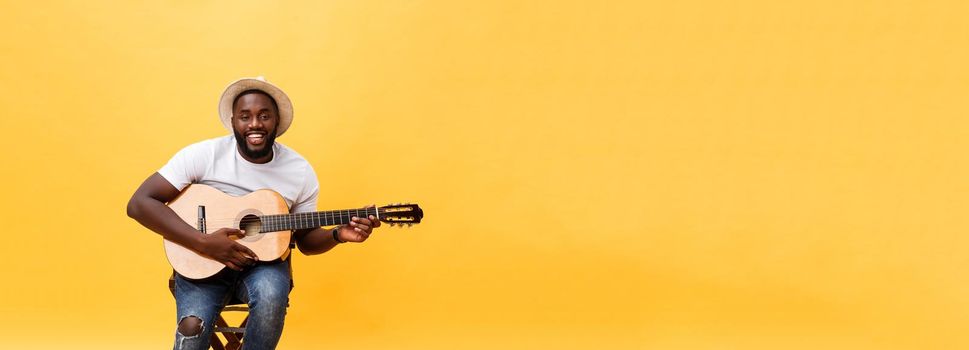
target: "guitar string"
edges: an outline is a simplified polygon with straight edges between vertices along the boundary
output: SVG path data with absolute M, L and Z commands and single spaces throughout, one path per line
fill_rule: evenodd
M 356 213 L 349 213 L 350 215 L 343 213 L 336 215 L 323 214 L 314 216 L 310 216 L 310 214 L 302 214 L 298 213 L 290 214 L 281 214 L 255 215 L 265 220 L 291 221 L 322 220 L 327 220 L 342 219 L 346 217 L 361 217 L 361 214 L 365 214 L 369 216 L 376 216 L 376 214 L 372 212 L 366 212 L 362 213 L 358 212 Z M 227 221 L 232 222 L 241 220 L 240 218 L 220 217 L 218 218 L 206 217 L 206 222 L 214 222 Z M 281 215 L 277 218 L 275 218 L 276 215 Z
M 216 230 L 230 226 L 234 226 L 238 223 L 234 220 L 206 220 L 207 231 L 214 233 L 213 226 L 218 226 L 214 228 Z M 282 225 L 277 222 L 271 222 L 261 226 L 266 227 L 274 228 L 278 227 L 281 228 L 287 228 L 286 225 L 298 226 L 299 222 L 287 222 Z M 318 227 L 342 224 L 341 222 L 330 223 L 324 222 L 320 222 L 319 225 L 312 225 L 309 227 Z M 407 224 L 413 224 L 417 222 L 405 222 L 396 222 L 394 223 Z M 276 231 L 264 231 L 260 230 L 260 233 L 269 232 L 278 232 Z M 242 225 L 242 221 L 237 224 Z M 236 227 L 228 227 L 232 229 Z M 278 231 L 284 231 L 283 229 Z
M 350 214 L 357 214 L 366 213 L 370 215 L 376 214 L 376 212 L 372 210 L 358 209 L 350 209 L 348 210 L 337 210 L 333 211 L 311 212 L 288 213 L 274 214 L 269 214 L 261 215 L 251 214 L 260 217 L 272 217 L 276 216 L 281 217 L 296 217 L 301 216 L 308 217 L 312 215 L 318 217 L 341 217 Z M 233 219 L 227 217 L 215 218 L 218 219 Z M 389 213 L 385 211 L 379 211 L 380 214 Z M 357 215 L 349 215 L 353 217 Z M 207 217 L 208 219 L 212 217 Z
M 290 217 L 277 219 L 277 222 L 270 222 L 270 224 L 274 224 L 280 222 L 289 224 L 310 221 L 308 220 L 323 221 L 327 221 L 340 219 L 341 222 L 347 214 L 345 213 L 338 213 L 338 215 L 332 215 L 331 213 L 340 211 L 329 211 L 325 212 L 319 212 L 322 214 L 316 214 L 316 212 L 310 213 L 273 214 L 260 216 L 265 218 L 277 215 Z M 242 219 L 237 220 L 237 218 L 216 218 L 206 217 L 206 224 L 219 224 L 230 223 L 235 224 L 237 221 L 241 223 Z M 376 213 L 365 209 L 351 209 L 341 211 L 356 211 L 356 213 L 350 213 L 353 214 L 362 214 L 358 211 L 363 211 L 369 216 L 375 216 Z M 309 215 L 315 215 L 317 216 L 315 218 Z M 406 213 L 404 212 L 393 212 L 396 213 Z M 390 215 L 385 212 L 384 215 Z M 271 221 L 274 219 L 270 219 L 266 221 Z M 352 216 L 360 216 L 358 215 L 349 215 Z M 301 217 L 300 215 L 305 215 Z
M 332 210 L 312 212 L 284 213 L 277 214 L 255 215 L 263 218 L 278 217 L 284 220 L 303 220 L 313 218 L 342 218 L 348 216 L 360 216 L 363 214 L 375 216 L 378 214 L 385 215 L 403 214 L 411 212 L 410 210 L 398 210 L 388 211 L 387 208 L 377 208 L 371 207 L 369 208 L 343 209 L 339 210 Z M 221 217 L 219 218 L 206 217 L 207 221 L 234 220 L 238 218 Z
M 270 224 L 281 223 L 291 224 L 303 222 L 317 221 L 321 222 L 325 222 L 334 221 L 331 219 L 321 219 L 313 220 L 315 219 L 305 219 L 283 220 L 278 220 L 274 221 L 268 220 L 261 220 Z M 206 221 L 207 224 L 222 224 L 229 223 L 244 222 L 247 220 L 238 220 L 229 218 L 217 219 L 211 219 L 207 218 Z M 339 222 L 344 220 L 335 220 Z M 251 220 L 254 221 L 261 221 L 259 220 Z
M 304 220 L 314 216 L 317 218 L 341 218 L 347 215 L 352 216 L 360 216 L 348 214 L 361 214 L 361 211 L 369 216 L 377 216 L 378 213 L 381 216 L 407 213 L 411 211 L 387 211 L 386 208 L 371 208 L 348 209 L 313 212 L 288 213 L 280 214 L 256 215 L 264 218 L 276 216 L 282 217 L 287 216 L 293 219 L 281 219 L 284 220 Z M 218 218 L 206 217 L 206 222 L 223 221 L 235 221 L 237 218 L 222 217 Z
M 297 225 L 302 223 L 319 222 L 321 225 L 326 226 L 345 223 L 341 220 L 333 221 L 333 223 L 329 222 L 333 220 L 307 220 L 303 220 L 285 221 L 264 221 L 263 224 L 266 225 Z M 218 219 L 214 220 L 206 219 L 206 226 L 219 225 L 225 225 L 229 224 L 233 225 L 237 224 L 241 225 L 249 222 L 245 220 L 225 219 Z
M 287 225 L 296 225 L 304 223 L 308 223 L 314 221 L 319 221 L 320 226 L 327 226 L 339 224 L 343 224 L 342 220 L 337 220 L 330 224 L 331 219 L 314 220 L 306 218 L 308 219 L 283 220 L 273 221 L 266 220 L 263 224 L 269 226 L 280 226 L 280 224 Z M 241 225 L 245 222 L 248 223 L 248 220 L 244 220 L 228 219 L 224 218 L 220 219 L 212 219 L 206 218 L 206 226 L 211 226 L 230 225 L 234 226 L 237 224 Z M 251 220 L 255 222 L 259 220 Z

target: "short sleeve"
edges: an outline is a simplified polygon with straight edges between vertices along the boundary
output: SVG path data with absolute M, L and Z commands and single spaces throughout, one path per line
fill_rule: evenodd
M 317 204 L 319 192 L 319 183 L 315 172 L 311 165 L 307 163 L 304 175 L 303 189 L 299 194 L 290 211 L 291 213 L 308 212 L 313 212 L 317 211 Z
M 163 177 L 173 186 L 180 191 L 190 184 L 198 181 L 204 176 L 206 168 L 212 162 L 212 156 L 211 152 L 206 152 L 206 148 L 202 142 L 187 146 L 177 153 L 157 172 Z

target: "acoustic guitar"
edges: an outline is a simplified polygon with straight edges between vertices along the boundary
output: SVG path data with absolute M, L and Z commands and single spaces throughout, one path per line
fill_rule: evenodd
M 272 261 L 288 254 L 293 230 L 348 224 L 353 216 L 363 218 L 373 215 L 380 221 L 391 225 L 408 226 L 420 223 L 423 216 L 423 210 L 416 204 L 395 204 L 378 207 L 298 213 L 290 214 L 285 201 L 278 193 L 267 189 L 259 190 L 240 197 L 231 196 L 209 186 L 192 183 L 167 205 L 183 220 L 205 234 L 214 232 L 221 228 L 236 228 L 245 232 L 245 237 L 235 239 L 253 251 L 261 261 Z M 186 278 L 199 279 L 211 276 L 226 268 L 222 263 L 199 254 L 179 244 L 166 240 L 164 244 L 167 257 L 174 270 Z

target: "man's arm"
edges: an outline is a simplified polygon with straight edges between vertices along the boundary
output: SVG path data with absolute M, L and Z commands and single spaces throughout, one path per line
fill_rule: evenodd
M 335 240 L 333 231 L 337 229 L 336 234 L 341 242 L 364 242 L 372 233 L 373 228 L 380 227 L 380 222 L 372 215 L 367 218 L 363 218 L 353 217 L 350 224 L 338 226 L 332 229 L 324 228 L 320 228 L 297 230 L 294 235 L 298 247 L 300 251 L 307 255 L 321 254 L 331 249 L 340 243 Z
M 234 235 L 242 237 L 244 233 L 238 229 L 222 228 L 211 234 L 203 234 L 179 218 L 166 204 L 178 196 L 180 192 L 158 173 L 154 173 L 140 185 L 129 201 L 127 207 L 127 214 L 147 228 L 161 235 L 166 239 L 188 248 L 200 254 L 216 260 L 235 270 L 240 270 L 244 267 L 254 264 L 257 259 L 255 254 L 248 248 L 232 240 L 227 236 Z

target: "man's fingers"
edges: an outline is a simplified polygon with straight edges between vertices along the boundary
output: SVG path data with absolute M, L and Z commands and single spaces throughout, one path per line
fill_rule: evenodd
M 233 265 L 237 266 L 240 270 L 254 266 L 256 264 L 256 260 L 251 259 L 248 257 L 242 255 L 242 253 L 236 253 L 237 255 L 231 258 L 230 261 Z
M 240 256 L 246 259 L 254 260 L 258 260 L 257 256 L 252 250 L 245 246 L 239 243 L 235 243 L 234 248 L 236 253 Z
M 372 222 L 372 227 L 377 228 L 375 227 L 380 227 L 381 223 L 379 220 L 377 220 L 375 216 L 371 215 L 370 214 L 369 218 Z
M 226 261 L 224 264 L 229 268 L 237 271 L 241 271 L 242 269 L 237 265 L 231 261 Z
M 351 225 L 352 223 L 354 227 L 360 227 L 365 229 L 369 229 L 373 224 L 372 220 L 368 218 L 356 218 L 356 217 L 352 220 Z
M 258 261 L 259 259 L 255 252 L 247 248 L 246 250 L 248 255 L 255 261 Z
M 372 221 L 373 216 L 371 215 L 365 218 L 355 217 L 352 218 L 353 223 L 354 222 L 361 223 L 369 225 L 373 222 Z
M 227 236 L 235 236 L 240 238 L 244 238 L 245 236 L 245 232 L 241 230 L 237 229 L 230 228 L 226 228 L 225 231 Z
M 232 251 L 227 258 L 227 261 L 232 264 L 239 267 L 243 267 L 248 265 L 247 261 L 248 259 L 244 256 L 243 256 L 241 252 L 236 251 Z
M 362 232 L 370 230 L 370 226 L 366 224 L 359 223 L 355 222 L 352 222 L 351 224 L 357 232 Z

